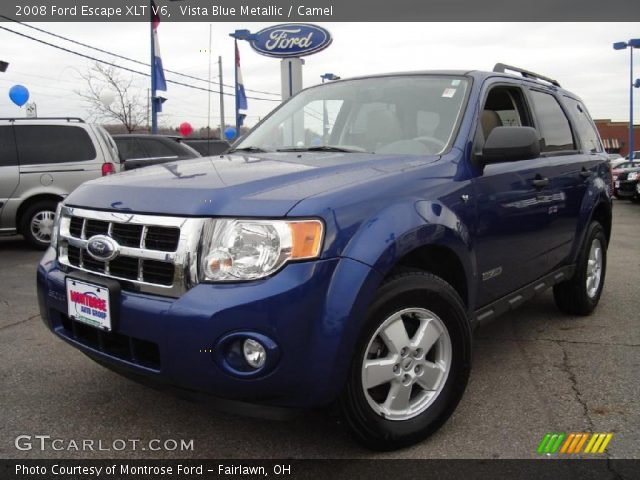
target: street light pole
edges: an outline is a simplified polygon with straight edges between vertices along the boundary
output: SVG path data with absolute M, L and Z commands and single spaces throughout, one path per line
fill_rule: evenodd
M 635 151 L 634 144 L 634 120 L 633 122 L 634 114 L 634 91 L 633 58 L 633 52 L 634 48 L 632 46 L 630 49 L 630 113 L 629 136 L 629 160 L 633 160 Z
M 209 35 L 208 58 L 208 88 L 207 111 L 207 140 L 211 138 L 211 82 L 211 65 L 212 57 L 211 53 L 212 45 L 212 26 L 210 23 L 209 28 Z M 210 142 L 208 140 L 207 144 L 207 153 L 209 153 L 209 148 Z
M 633 160 L 635 150 L 634 139 L 634 119 L 633 121 L 634 113 L 634 87 L 635 89 L 633 70 L 633 52 L 634 48 L 640 48 L 640 39 L 632 39 L 627 42 L 617 42 L 612 45 L 615 50 L 623 50 L 629 48 L 630 50 L 630 87 L 629 128 L 629 159 Z

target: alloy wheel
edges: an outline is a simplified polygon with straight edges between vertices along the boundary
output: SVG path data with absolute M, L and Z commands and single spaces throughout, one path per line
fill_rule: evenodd
M 383 321 L 370 340 L 366 352 L 361 371 L 362 384 L 366 399 L 371 408 L 379 415 L 389 420 L 403 421 L 414 417 L 425 411 L 442 391 L 450 370 L 452 361 L 452 353 L 451 340 L 447 329 L 441 319 L 431 311 L 421 308 L 408 308 L 393 314 Z

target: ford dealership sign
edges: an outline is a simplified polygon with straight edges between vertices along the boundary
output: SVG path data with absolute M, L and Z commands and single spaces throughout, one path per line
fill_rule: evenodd
M 316 25 L 295 23 L 291 24 L 282 24 L 269 27 L 262 30 L 255 34 L 250 43 L 253 49 L 261 54 L 269 56 L 282 58 L 307 56 L 318 52 L 326 48 L 331 44 L 332 40 L 331 34 L 325 29 Z

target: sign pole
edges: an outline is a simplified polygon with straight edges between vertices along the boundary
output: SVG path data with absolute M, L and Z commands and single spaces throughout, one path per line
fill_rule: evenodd
M 238 64 L 239 60 L 238 55 L 238 49 L 237 38 L 234 37 L 234 88 L 235 110 L 235 116 L 236 138 L 240 137 L 239 105 L 238 86 Z
M 223 80 L 222 62 L 222 58 L 220 55 L 218 58 L 219 80 L 219 84 L 220 90 L 219 88 L 220 114 L 220 139 L 224 139 L 225 120 L 224 103 Z
M 150 19 L 149 24 L 150 28 L 151 52 L 150 60 L 151 70 L 151 134 L 157 134 L 157 99 L 155 69 L 155 49 L 153 15 L 152 1 L 150 1 Z

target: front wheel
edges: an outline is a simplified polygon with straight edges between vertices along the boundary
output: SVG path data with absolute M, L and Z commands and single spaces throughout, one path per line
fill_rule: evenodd
M 349 377 L 340 401 L 344 417 L 357 439 L 367 447 L 377 450 L 389 450 L 413 444 L 425 438 L 439 428 L 453 412 L 464 392 L 470 371 L 471 349 L 471 333 L 464 306 L 455 290 L 440 278 L 425 272 L 410 272 L 392 276 L 381 286 L 369 311 L 351 368 Z
M 590 224 L 579 256 L 574 275 L 571 279 L 558 284 L 553 288 L 554 300 L 559 309 L 565 313 L 577 315 L 588 315 L 594 310 L 598 303 L 603 289 L 606 270 L 607 256 L 607 241 L 605 233 L 600 223 L 595 221 Z

